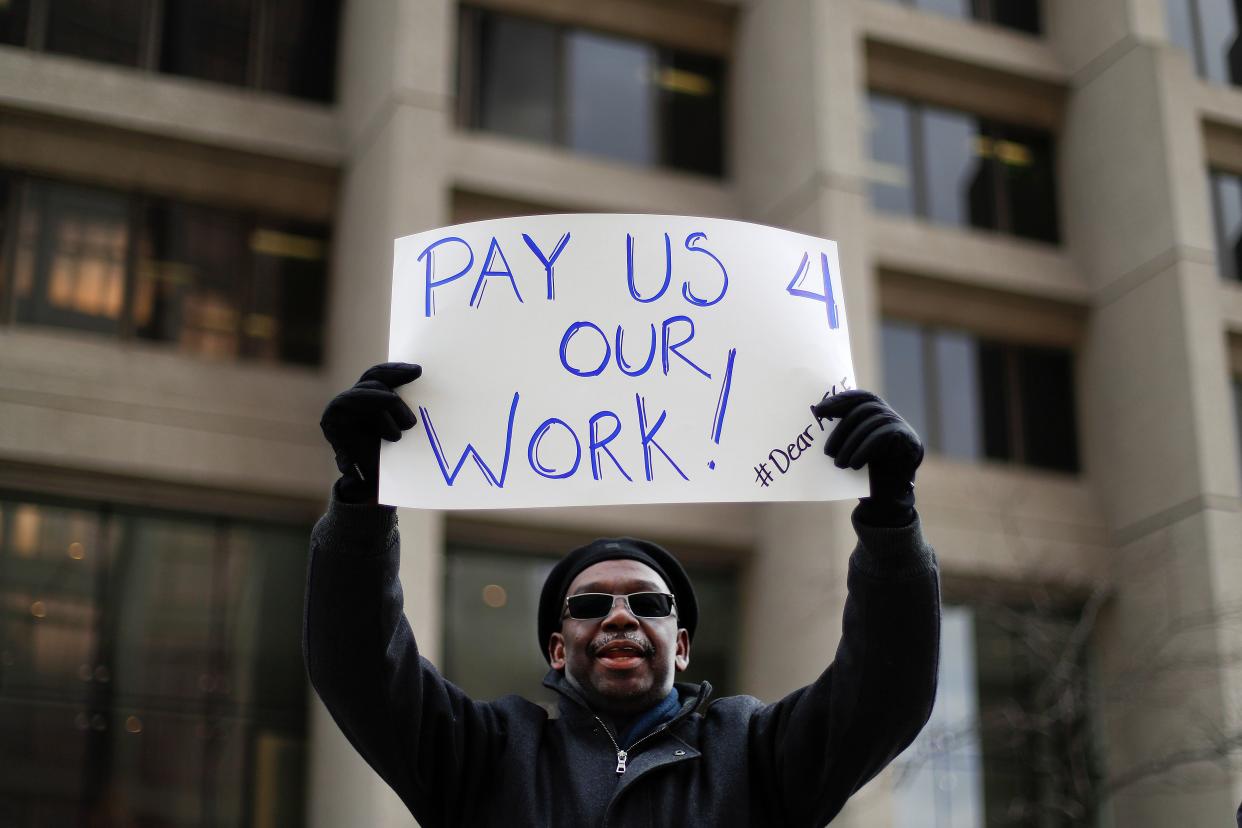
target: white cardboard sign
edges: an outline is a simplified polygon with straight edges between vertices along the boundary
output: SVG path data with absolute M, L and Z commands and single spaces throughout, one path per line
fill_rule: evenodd
M 836 469 L 821 449 L 832 424 L 818 422 L 809 408 L 828 391 L 855 387 L 836 243 L 748 222 L 680 216 L 585 214 L 508 218 L 453 226 L 399 238 L 395 244 L 389 360 L 422 364 L 423 376 L 400 391 L 420 420 L 398 443 L 383 443 L 379 499 L 385 504 L 442 509 L 685 502 L 830 500 L 865 496 L 866 475 Z

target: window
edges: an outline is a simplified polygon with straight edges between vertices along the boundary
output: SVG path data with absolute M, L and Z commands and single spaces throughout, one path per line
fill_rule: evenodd
M 643 41 L 470 8 L 462 9 L 459 78 L 462 125 L 569 148 L 576 151 L 645 166 L 665 166 L 713 176 L 723 175 L 723 62 L 719 58 L 660 47 Z
M 80 824 L 194 826 L 302 823 L 307 689 L 300 648 L 302 589 L 306 555 L 306 530 L 120 509 L 101 504 L 58 504 L 0 495 L 0 767 L 0 815 L 13 827 Z
M 1242 175 L 1216 170 L 1209 170 L 1209 187 L 1212 203 L 1217 250 L 1217 268 L 1222 278 L 1230 280 L 1242 280 Z
M 945 605 L 943 612 L 939 682 L 936 703 L 929 723 L 894 765 L 895 824 L 901 828 L 970 828 L 1014 824 L 1061 828 L 1091 824 L 1094 786 L 1099 782 L 1098 763 L 1088 731 L 1087 668 L 1082 654 L 1070 652 L 1077 615 L 1042 602 L 1017 607 L 983 602 L 973 605 Z M 1071 668 L 1066 671 L 1061 657 L 1068 654 Z
M 560 554 L 542 556 L 471 545 L 450 543 L 447 554 L 444 667 L 444 674 L 473 697 L 487 701 L 513 692 L 538 701 L 555 701 L 541 685 L 548 668 L 537 647 L 536 620 L 540 589 Z M 733 693 L 738 592 L 736 577 L 732 569 L 686 566 L 695 586 L 701 619 L 691 651 L 690 669 L 674 678 L 679 682 L 710 681 L 714 695 Z
M 1235 84 L 1242 82 L 1242 54 L 1237 47 L 1238 31 L 1238 10 L 1233 0 L 1166 0 L 1166 15 L 1170 41 L 1190 53 L 1197 72 L 1200 76 L 1216 83 Z
M 1078 471 L 1072 353 L 1061 349 L 1016 345 L 982 339 L 961 331 L 925 327 L 889 319 L 882 324 L 883 354 L 886 397 L 920 434 L 929 450 L 969 460 L 992 459 L 1069 472 Z
M 869 101 L 869 128 L 872 160 L 870 189 L 872 205 L 879 211 L 915 216 L 948 225 L 988 229 L 1045 242 L 1059 241 L 1052 136 L 1040 130 L 1000 123 L 969 114 L 873 93 Z
M 972 19 L 1034 34 L 1041 33 L 1039 6 L 1040 0 L 887 0 L 891 2 L 911 6 L 958 19 Z
M 7 181 L 22 197 L 0 203 L 0 250 L 8 248 L 3 233 L 16 235 L 10 264 L 0 267 L 0 286 L 10 286 L 11 321 L 171 343 L 185 351 L 206 356 L 315 365 L 321 360 L 326 284 L 327 234 L 323 227 L 116 191 L 13 175 L 0 179 L 0 196 Z M 5 218 L 3 203 L 19 205 L 14 218 Z
M 33 49 L 278 93 L 327 103 L 334 99 L 336 41 L 340 7 L 340 0 L 215 0 L 209 4 L 182 0 L 11 0 L 0 3 L 0 43 L 27 45 Z
M 1238 445 L 1239 461 L 1239 468 L 1242 469 L 1242 376 L 1235 376 L 1232 381 L 1233 398 L 1235 419 L 1237 428 L 1236 432 Z

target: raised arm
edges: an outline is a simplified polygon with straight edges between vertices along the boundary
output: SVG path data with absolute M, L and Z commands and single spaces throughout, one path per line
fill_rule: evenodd
M 913 499 L 913 478 L 924 452 L 916 434 L 887 404 L 869 392 L 853 391 L 827 398 L 813 408 L 818 416 L 841 420 L 824 449 L 840 467 L 869 468 L 871 496 L 862 500 L 852 516 L 859 542 L 850 559 L 841 639 L 833 663 L 814 683 L 759 711 L 752 721 L 750 740 L 768 806 L 787 825 L 822 826 L 840 811 L 846 800 L 910 744 L 929 718 L 934 700 L 938 667 L 940 616 L 938 571 L 933 550 L 924 542 Z
M 398 794 L 422 825 L 469 824 L 472 798 L 468 793 L 471 780 L 486 778 L 483 757 L 496 754 L 491 743 L 501 736 L 490 706 L 473 701 L 446 680 L 420 653 L 403 610 L 403 596 L 398 576 L 399 546 L 395 509 L 376 505 L 379 438 L 398 439 L 402 430 L 414 426 L 414 416 L 392 389 L 419 376 L 419 366 L 388 364 L 369 369 L 356 386 L 335 398 L 324 412 L 323 429 L 334 449 L 342 476 L 334 486 L 332 504 L 312 532 L 304 624 L 304 654 L 311 683 L 352 745 Z

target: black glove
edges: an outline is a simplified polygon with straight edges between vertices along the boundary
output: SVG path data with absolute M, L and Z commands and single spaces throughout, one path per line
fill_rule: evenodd
M 913 482 L 916 470 L 924 457 L 924 448 L 914 429 L 882 399 L 867 390 L 855 389 L 825 397 L 811 408 L 816 417 L 841 420 L 827 439 L 824 450 L 838 468 L 869 469 L 870 497 L 860 500 L 859 518 L 868 525 L 891 527 L 907 526 L 914 517 Z
M 351 503 L 376 503 L 378 498 L 378 481 L 380 438 L 395 441 L 400 440 L 402 431 L 415 426 L 416 416 L 393 389 L 417 379 L 423 371 L 419 365 L 403 363 L 384 363 L 369 368 L 354 386 L 332 399 L 325 409 L 320 424 L 324 435 L 335 451 L 336 464 L 342 476 L 335 484 L 336 499 Z

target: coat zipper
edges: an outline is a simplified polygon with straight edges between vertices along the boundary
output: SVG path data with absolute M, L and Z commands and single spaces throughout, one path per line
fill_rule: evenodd
M 664 731 L 672 722 L 666 723 L 636 741 L 626 749 L 622 750 L 609 729 L 599 716 L 595 714 L 594 719 L 600 724 L 617 754 L 616 775 L 622 775 L 626 773 L 628 757 L 629 752 L 646 740 Z

